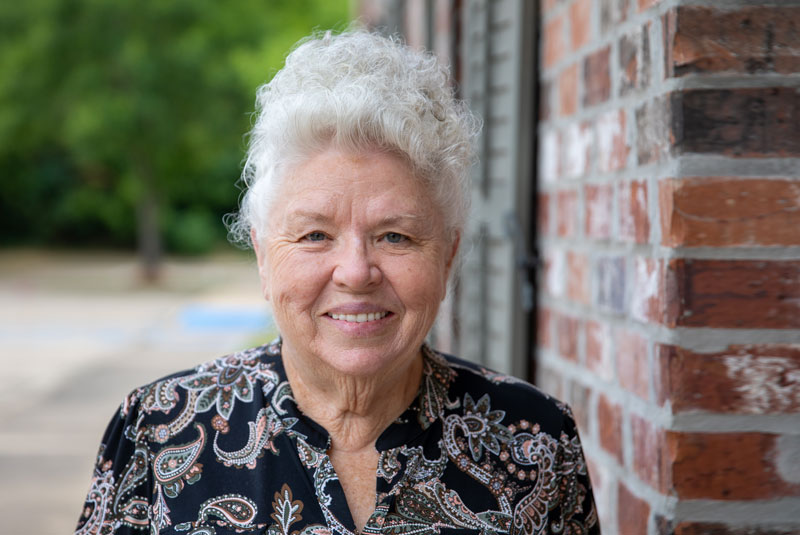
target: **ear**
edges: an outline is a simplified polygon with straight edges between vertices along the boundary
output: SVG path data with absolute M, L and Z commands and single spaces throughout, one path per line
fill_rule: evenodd
M 258 271 L 261 284 L 262 294 L 267 301 L 269 301 L 270 297 L 268 281 L 269 280 L 268 273 L 269 275 L 267 256 L 265 251 L 260 242 L 255 228 L 252 228 L 250 234 L 253 247 L 257 259 Z
M 459 231 L 455 231 L 450 250 L 446 254 L 448 255 L 445 267 L 445 283 L 449 280 L 450 273 L 460 245 L 460 241 L 461 235 Z M 446 296 L 446 290 L 445 293 Z

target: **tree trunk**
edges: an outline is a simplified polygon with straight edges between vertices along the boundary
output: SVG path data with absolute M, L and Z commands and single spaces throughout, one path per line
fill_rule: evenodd
M 144 280 L 149 283 L 155 282 L 160 278 L 162 259 L 162 246 L 159 225 L 159 208 L 157 198 L 152 183 L 152 177 L 142 172 L 142 193 L 137 206 L 137 232 L 138 252 Z

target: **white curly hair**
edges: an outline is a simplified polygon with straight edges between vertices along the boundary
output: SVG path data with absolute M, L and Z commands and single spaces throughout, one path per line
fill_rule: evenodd
M 238 214 L 233 214 L 228 223 L 232 241 L 251 246 L 251 229 L 259 236 L 265 231 L 269 208 L 280 182 L 287 174 L 287 170 L 329 147 L 356 153 L 370 149 L 384 150 L 398 154 L 409 163 L 415 175 L 427 185 L 442 211 L 448 232 L 460 233 L 464 227 L 470 204 L 469 169 L 474 159 L 474 146 L 481 124 L 464 103 L 456 99 L 449 81 L 449 72 L 432 54 L 411 49 L 398 40 L 362 30 L 355 30 L 336 35 L 321 33 L 302 40 L 287 57 L 285 65 L 272 79 L 257 90 L 255 123 L 250 134 L 249 145 L 242 175 L 245 190 Z

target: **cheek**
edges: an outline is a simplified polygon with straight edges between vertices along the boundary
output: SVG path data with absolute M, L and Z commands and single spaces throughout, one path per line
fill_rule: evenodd
M 292 254 L 276 262 L 272 264 L 269 286 L 273 308 L 301 310 L 310 308 L 318 298 L 325 284 L 325 274 L 324 267 L 312 260 L 297 258 Z

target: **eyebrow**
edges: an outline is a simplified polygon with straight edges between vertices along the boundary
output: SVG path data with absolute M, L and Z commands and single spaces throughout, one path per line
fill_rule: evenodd
M 318 223 L 328 223 L 332 221 L 332 218 L 322 213 L 314 211 L 300 209 L 287 215 L 287 219 L 292 222 L 299 221 L 303 222 L 306 221 Z M 377 226 L 390 226 L 405 222 L 411 222 L 415 223 L 425 220 L 419 215 L 406 213 L 404 214 L 392 215 L 384 217 L 378 222 Z

